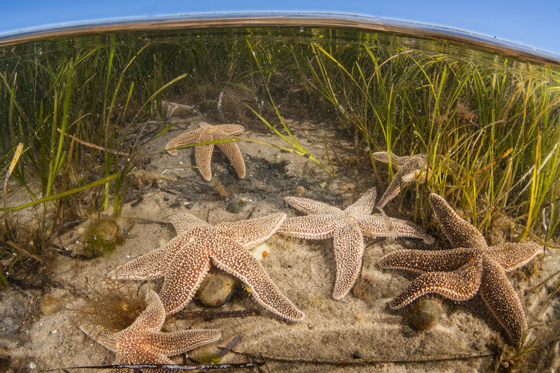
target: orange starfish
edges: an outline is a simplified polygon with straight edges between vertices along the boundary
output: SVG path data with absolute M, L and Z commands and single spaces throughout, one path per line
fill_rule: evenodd
M 165 310 L 158 294 L 151 290 L 147 292 L 148 305 L 139 317 L 127 328 L 117 332 L 109 330 L 97 325 L 91 324 L 80 325 L 80 329 L 109 350 L 116 352 L 115 364 L 175 364 L 167 357 L 180 354 L 218 340 L 221 336 L 218 330 L 187 330 L 165 333 L 160 331 L 165 321 Z M 150 372 L 163 372 L 167 370 L 150 370 Z M 115 369 L 111 373 L 122 372 L 122 370 Z M 135 371 L 127 369 L 128 373 Z
M 235 276 L 244 282 L 257 302 L 270 311 L 286 319 L 293 321 L 302 321 L 305 315 L 283 295 L 262 266 L 249 252 L 250 249 L 265 241 L 274 235 L 287 215 L 278 213 L 264 217 L 234 222 L 225 222 L 214 226 L 187 213 L 170 216 L 178 235 L 164 246 L 133 260 L 114 270 L 110 276 L 115 279 L 130 279 L 139 280 L 165 278 L 160 296 L 168 314 L 176 313 L 190 302 L 212 265 Z
M 244 127 L 240 125 L 230 124 L 218 125 L 214 126 L 202 121 L 198 129 L 181 134 L 170 141 L 166 146 L 169 154 L 174 156 L 178 154 L 175 148 L 181 146 L 196 143 L 230 139 L 234 136 L 240 134 L 244 131 Z M 195 157 L 196 163 L 204 179 L 209 182 L 212 178 L 211 167 L 211 159 L 213 152 L 214 144 L 207 144 L 203 145 L 199 145 L 195 147 Z M 246 173 L 245 166 L 241 152 L 237 144 L 233 142 L 228 143 L 220 143 L 216 144 L 230 160 L 240 178 L 244 178 Z
M 541 246 L 533 242 L 519 243 L 505 243 L 489 246 L 481 233 L 468 222 L 462 219 L 447 203 L 443 197 L 433 193 L 428 197 L 439 223 L 454 249 L 449 250 L 427 251 L 421 250 L 398 250 L 383 257 L 378 261 L 381 268 L 402 269 L 422 274 L 389 304 L 392 309 L 400 309 L 425 294 L 436 293 L 453 300 L 464 301 L 472 298 L 478 293 L 496 318 L 508 333 L 514 345 L 519 347 L 522 341 L 522 337 L 527 328 L 525 315 L 520 299 L 505 274 L 525 265 L 544 250 Z

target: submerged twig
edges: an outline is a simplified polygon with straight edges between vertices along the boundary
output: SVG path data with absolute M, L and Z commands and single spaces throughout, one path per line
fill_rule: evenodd
M 242 335 L 240 334 L 237 336 L 224 348 L 222 350 L 218 355 L 221 359 L 222 358 L 227 354 L 238 344 L 242 337 Z
M 425 356 L 421 358 L 388 359 L 379 359 L 356 361 L 346 361 L 342 360 L 338 361 L 330 360 L 306 359 L 295 359 L 271 356 L 259 354 L 259 355 L 263 360 L 267 360 L 290 363 L 299 363 L 321 365 L 353 366 L 374 365 L 388 363 L 398 364 L 421 363 L 426 363 L 446 361 L 477 359 L 488 357 L 493 357 L 496 353 L 490 352 L 488 353 L 469 355 L 433 356 Z M 237 351 L 232 349 L 231 352 L 251 358 L 256 359 L 257 355 L 247 352 Z
M 59 368 L 44 370 L 41 372 L 49 372 L 58 370 L 79 369 L 155 369 L 178 370 L 187 370 L 189 371 L 205 369 L 210 370 L 244 368 L 253 368 L 264 365 L 264 362 L 257 362 L 255 363 L 242 363 L 220 364 L 188 365 L 162 364 L 120 364 L 112 365 L 90 366 L 82 366 Z
M 254 316 L 258 315 L 258 310 L 241 310 L 239 311 L 190 311 L 180 312 L 174 315 L 175 318 L 182 319 L 203 318 L 209 320 L 219 318 L 246 317 L 249 316 Z

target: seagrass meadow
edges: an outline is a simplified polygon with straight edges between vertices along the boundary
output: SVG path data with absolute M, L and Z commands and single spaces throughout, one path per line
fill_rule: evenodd
M 220 329 L 223 340 L 175 359 L 176 364 L 229 363 L 267 364 L 252 371 L 312 371 L 365 369 L 384 371 L 554 371 L 559 365 L 560 274 L 560 71 L 554 67 L 451 42 L 392 34 L 320 28 L 256 27 L 114 33 L 54 38 L 0 47 L 0 169 L 3 179 L 0 231 L 0 371 L 23 372 L 31 366 L 48 369 L 111 364 L 115 356 L 77 328 L 78 320 L 89 317 L 98 324 L 124 311 L 127 326 L 141 313 L 147 288 L 158 291 L 162 281 L 112 282 L 105 278 L 112 269 L 161 246 L 177 235 L 164 217 L 187 212 L 213 225 L 279 213 L 298 216 L 283 200 L 289 196 L 313 199 L 344 210 L 375 186 L 378 201 L 398 173 L 399 164 L 380 162 L 375 153 L 388 152 L 397 156 L 425 155 L 422 168 L 400 183 L 400 193 L 385 206 L 382 214 L 412 222 L 436 239 L 432 246 L 418 240 L 366 238 L 362 269 L 353 289 L 342 301 L 331 297 L 337 269 L 332 240 L 305 240 L 278 234 L 268 240 L 267 256 L 260 261 L 282 293 L 307 315 L 303 322 L 288 322 L 261 308 L 241 286 L 222 310 L 226 313 L 257 309 L 257 316 L 186 319 L 169 315 L 163 330 Z M 395 312 L 386 306 L 417 275 L 379 268 L 378 258 L 398 249 L 449 250 L 449 244 L 429 204 L 429 193 L 438 193 L 491 244 L 536 242 L 545 252 L 508 276 L 525 310 L 528 324 L 520 346 L 510 346 L 506 332 L 478 296 L 464 303 L 425 296 L 442 308 L 426 331 L 413 323 L 414 304 Z M 167 153 L 166 144 L 180 134 L 206 125 L 241 124 L 245 130 L 227 138 L 200 139 L 180 146 L 176 158 Z M 246 176 L 241 175 L 230 152 L 213 151 L 210 182 L 201 177 L 197 148 L 208 144 L 238 146 L 245 162 Z M 241 342 L 228 354 L 219 349 L 241 334 Z M 185 309 L 203 314 L 209 309 L 193 301 Z

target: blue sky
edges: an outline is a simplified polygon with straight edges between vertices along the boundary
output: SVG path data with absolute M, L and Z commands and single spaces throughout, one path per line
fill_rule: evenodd
M 255 0 L 222 1 L 214 0 L 189 1 L 185 0 L 57 0 L 47 1 L 29 0 L 21 3 L 17 1 L 5 0 L 0 17 L 0 39 L 21 30 L 68 25 L 85 22 L 185 14 L 268 12 L 324 12 L 370 16 L 405 21 L 409 21 L 448 27 L 509 41 L 560 55 L 560 0 L 535 1 L 503 0 L 474 0 L 457 2 L 438 0 L 369 1 L 345 0 L 326 0 L 322 1 L 298 0 L 271 1 Z

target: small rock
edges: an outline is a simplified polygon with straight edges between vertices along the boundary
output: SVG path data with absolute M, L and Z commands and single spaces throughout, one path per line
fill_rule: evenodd
M 406 325 L 404 325 L 402 331 L 403 335 L 407 338 L 411 338 L 416 336 L 418 333 L 418 331 L 417 330 Z
M 348 193 L 354 193 L 356 185 L 352 184 L 346 183 L 348 184 L 345 184 L 339 188 L 341 190 Z
M 482 350 L 484 348 L 485 344 L 483 340 L 479 338 L 480 339 L 475 340 L 475 342 L 473 344 L 473 348 L 478 351 Z
M 410 319 L 412 326 L 418 329 L 423 330 L 431 328 L 435 325 L 441 316 L 443 312 L 441 299 L 437 298 L 424 298 L 414 304 L 412 308 L 412 314 Z
M 363 358 L 363 355 L 361 351 L 358 350 L 356 351 L 352 354 L 352 358 L 355 359 L 359 359 Z
M 227 207 L 226 209 L 227 211 L 232 213 L 237 214 L 243 211 L 248 202 L 241 200 L 237 201 L 235 201 L 230 203 Z
M 195 295 L 195 299 L 203 305 L 209 307 L 220 307 L 229 301 L 235 293 L 235 288 L 240 282 L 238 279 L 227 273 L 213 267 L 206 276 Z
M 299 186 L 294 190 L 294 194 L 299 195 L 303 195 L 301 194 L 305 193 L 305 188 L 303 186 Z
M 328 182 L 324 182 L 320 184 L 320 187 L 323 189 L 326 187 L 327 183 Z
M 170 200 L 170 196 L 169 195 L 165 195 L 163 199 L 165 200 L 163 201 L 169 201 Z

